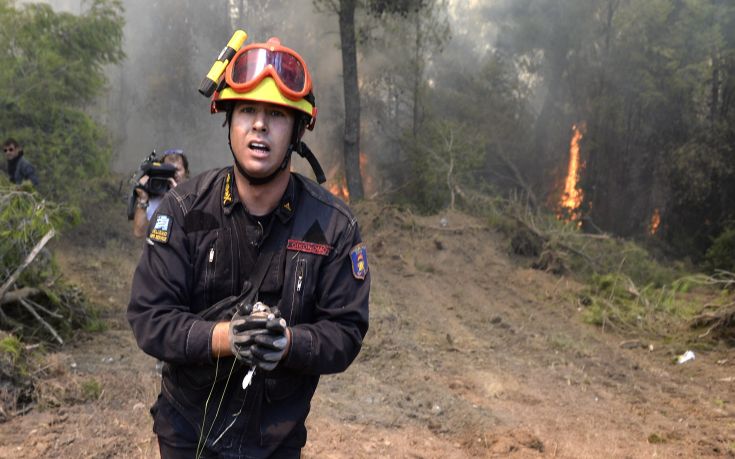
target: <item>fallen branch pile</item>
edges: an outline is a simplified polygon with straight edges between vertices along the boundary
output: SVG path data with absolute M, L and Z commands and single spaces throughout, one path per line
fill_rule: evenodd
M 75 212 L 69 209 L 47 201 L 31 190 L 23 190 L 0 183 L 0 264 L 0 329 L 25 340 L 62 344 L 73 329 L 83 326 L 88 319 L 84 299 L 78 290 L 59 281 L 60 276 L 56 271 L 50 251 L 45 247 L 57 232 L 57 228 L 63 227 L 74 221 Z

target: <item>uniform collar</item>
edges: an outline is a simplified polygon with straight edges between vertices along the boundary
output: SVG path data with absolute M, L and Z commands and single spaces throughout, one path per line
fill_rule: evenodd
M 241 201 L 237 190 L 233 167 L 228 167 L 222 190 L 222 204 L 225 215 L 229 216 L 237 205 L 241 205 L 243 209 L 247 210 Z M 289 222 L 295 211 L 295 185 L 293 175 L 290 175 L 288 185 L 279 203 L 273 212 L 279 219 L 283 223 Z

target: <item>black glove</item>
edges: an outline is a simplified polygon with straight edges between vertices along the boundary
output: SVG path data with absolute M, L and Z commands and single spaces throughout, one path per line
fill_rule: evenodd
M 253 344 L 250 347 L 250 357 L 255 365 L 259 368 L 266 371 L 272 371 L 283 358 L 290 344 L 290 335 L 287 331 L 287 325 L 285 320 L 277 313 L 268 315 L 265 327 L 267 333 L 261 333 L 253 334 L 252 339 Z
M 252 314 L 253 309 L 253 305 L 245 303 L 241 303 L 237 305 L 235 313 L 230 321 L 228 334 L 230 347 L 233 354 L 237 359 L 243 361 L 246 365 L 251 366 L 254 364 L 250 348 L 254 343 L 253 339 L 256 335 L 269 333 L 266 327 L 268 317 L 264 314 Z

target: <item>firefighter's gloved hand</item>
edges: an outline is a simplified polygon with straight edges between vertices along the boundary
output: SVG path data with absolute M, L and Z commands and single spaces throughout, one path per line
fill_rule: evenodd
M 252 366 L 254 363 L 251 351 L 251 347 L 254 343 L 253 338 L 260 334 L 268 334 L 266 327 L 268 318 L 263 315 L 251 315 L 253 306 L 249 304 L 239 304 L 230 322 L 228 336 L 231 351 L 237 359 L 243 361 L 247 366 Z
M 253 343 L 250 348 L 250 354 L 253 364 L 259 368 L 266 371 L 272 371 L 284 357 L 289 349 L 291 336 L 285 320 L 277 315 L 272 314 L 268 316 L 266 323 L 266 333 L 259 333 L 253 336 Z

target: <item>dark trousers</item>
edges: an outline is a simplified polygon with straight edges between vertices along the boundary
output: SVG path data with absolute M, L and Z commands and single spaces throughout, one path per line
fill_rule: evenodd
M 162 459 L 192 459 L 196 458 L 196 445 L 187 446 L 185 447 L 168 445 L 159 436 L 159 445 L 160 455 Z M 301 448 L 285 447 L 281 447 L 275 451 L 269 457 L 273 459 L 299 459 L 301 456 Z M 203 459 L 214 459 L 219 457 L 217 453 L 205 449 L 198 458 Z

